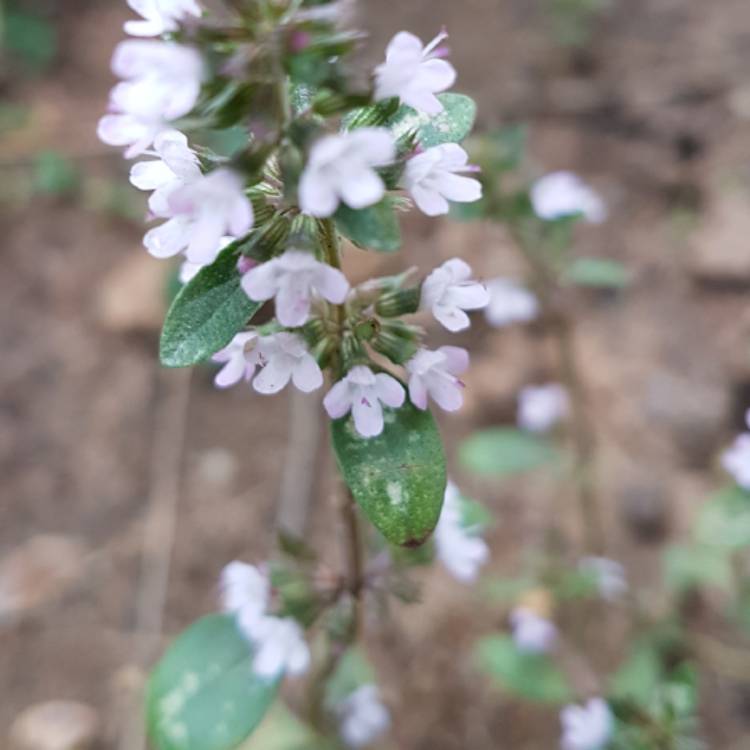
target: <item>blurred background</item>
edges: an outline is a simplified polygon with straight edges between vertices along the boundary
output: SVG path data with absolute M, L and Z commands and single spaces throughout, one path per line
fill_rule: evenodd
M 159 369 L 158 336 L 175 268 L 149 257 L 141 245 L 146 200 L 126 182 L 128 166 L 117 152 L 96 141 L 95 130 L 113 81 L 108 62 L 129 11 L 119 0 L 0 0 L 0 483 L 0 736 L 5 737 L 26 708 L 52 700 L 75 700 L 84 706 L 59 720 L 75 723 L 103 749 L 139 750 L 137 698 L 145 670 L 165 641 L 199 615 L 216 608 L 216 575 L 231 559 L 263 560 L 273 549 L 278 503 L 322 543 L 332 534 L 327 517 L 331 481 L 317 404 L 289 397 L 262 398 L 243 388 L 216 392 L 208 366 L 191 373 Z M 624 562 L 635 585 L 657 589 L 663 548 L 683 538 L 698 507 L 723 478 L 716 458 L 742 425 L 750 395 L 750 7 L 745 0 L 361 0 L 356 25 L 370 31 L 362 64 L 377 62 L 391 34 L 403 27 L 428 40 L 445 24 L 461 90 L 479 102 L 479 129 L 526 124 L 530 163 L 537 174 L 562 168 L 578 172 L 604 196 L 611 214 L 606 224 L 579 232 L 577 247 L 585 254 L 623 261 L 632 271 L 633 281 L 622 294 L 581 294 L 578 342 L 599 441 L 599 480 L 608 532 L 608 555 Z M 422 604 L 393 614 L 375 646 L 386 697 L 402 707 L 389 748 L 553 748 L 558 734 L 556 710 L 522 704 L 489 690 L 465 657 L 478 635 L 503 626 L 505 613 L 437 570 L 423 573 Z M 452 458 L 459 441 L 478 427 L 514 421 L 516 395 L 522 384 L 549 376 L 553 361 L 543 333 L 533 327 L 492 330 L 479 318 L 462 342 L 473 355 L 464 411 L 440 422 Z M 414 213 L 405 218 L 405 251 L 395 258 L 350 251 L 347 263 L 355 281 L 417 264 L 423 272 L 458 253 L 469 260 L 480 277 L 524 274 L 502 227 L 427 219 Z M 493 512 L 491 573 L 512 576 L 555 491 L 548 478 L 528 477 L 491 485 L 465 475 L 451 458 L 452 473 Z M 750 676 L 708 665 L 701 683 L 703 737 L 716 750 L 750 748 Z M 595 651 L 603 669 L 621 659 L 617 615 L 598 613 L 613 620 Z M 711 592 L 692 603 L 706 628 L 720 634 Z M 290 479 L 285 458 L 291 437 L 306 458 Z M 556 510 L 564 527 L 572 515 L 566 506 Z M 70 749 L 38 740 L 37 750 Z

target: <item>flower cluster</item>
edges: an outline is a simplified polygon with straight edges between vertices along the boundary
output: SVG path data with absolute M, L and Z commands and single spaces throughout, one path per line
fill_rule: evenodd
M 522 389 L 518 398 L 518 410 L 517 419 L 519 427 L 528 431 L 541 433 L 549 431 L 562 419 L 567 415 L 569 408 L 569 401 L 567 393 L 562 385 L 555 383 L 549 383 L 539 386 L 527 386 Z
M 355 748 L 368 746 L 389 729 L 391 723 L 389 711 L 382 701 L 377 686 L 372 684 L 366 684 L 359 687 L 351 693 L 336 706 L 336 711 L 339 721 L 339 730 L 342 739 L 347 746 Z
M 520 606 L 511 611 L 510 620 L 513 639 L 518 650 L 527 653 L 546 653 L 552 649 L 558 639 L 558 630 L 553 623 L 529 607 Z
M 563 731 L 561 741 L 561 750 L 603 750 L 607 745 L 612 737 L 614 729 L 614 718 L 611 710 L 607 702 L 600 698 L 592 698 L 584 706 L 568 705 L 559 713 Z
M 724 468 L 734 479 L 738 486 L 746 490 L 750 490 L 750 432 L 744 432 L 737 436 L 730 448 L 725 451 L 722 456 L 721 461 Z M 750 409 L 745 415 L 745 421 L 750 429 Z

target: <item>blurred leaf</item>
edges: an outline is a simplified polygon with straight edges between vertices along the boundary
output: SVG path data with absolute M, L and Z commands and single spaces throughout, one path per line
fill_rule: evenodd
M 678 545 L 668 548 L 664 555 L 664 567 L 666 584 L 671 589 L 679 593 L 683 593 L 702 586 L 711 586 L 726 590 L 731 589 L 732 574 L 729 558 L 726 551 L 719 548 L 697 545 Z
M 154 669 L 149 680 L 146 699 L 149 734 L 156 750 L 232 750 L 255 729 L 275 698 L 280 680 L 259 679 L 251 670 L 252 652 L 250 645 L 240 634 L 232 617 L 225 615 L 212 615 L 198 620 L 177 638 Z
M 461 507 L 462 525 L 465 529 L 481 531 L 492 525 L 493 521 L 493 516 L 486 506 L 472 499 L 461 496 Z
M 223 250 L 214 263 L 201 269 L 197 275 L 185 285 L 174 300 L 167 314 L 160 340 L 160 360 L 165 367 L 186 367 L 206 360 L 229 343 L 237 332 L 241 330 L 260 307 L 262 303 L 250 300 L 240 286 L 241 278 L 237 270 L 238 251 L 244 241 L 236 241 Z
M 649 639 L 642 639 L 634 643 L 628 656 L 612 677 L 610 683 L 609 694 L 614 698 L 622 700 L 631 700 L 641 705 L 647 705 L 650 701 L 663 676 L 663 669 L 659 652 L 654 642 Z
M 598 258 L 576 258 L 566 270 L 563 276 L 564 281 L 582 286 L 613 288 L 619 289 L 628 285 L 632 278 L 630 271 L 622 264 L 613 260 Z
M 28 124 L 31 118 L 31 111 L 28 106 L 11 102 L 0 102 L 0 133 L 16 130 L 21 128 Z
M 74 191 L 80 183 L 80 175 L 74 163 L 63 155 L 55 151 L 41 151 L 34 158 L 33 182 L 34 190 L 39 193 L 55 195 L 62 195 Z
M 398 139 L 406 136 L 410 133 L 416 132 L 419 144 L 426 149 L 440 144 L 461 142 L 471 131 L 476 115 L 476 104 L 468 96 L 452 93 L 445 93 L 437 96 L 445 108 L 442 113 L 432 116 L 418 112 L 405 104 L 401 106 L 390 123 L 393 134 Z
M 369 519 L 388 541 L 398 545 L 415 546 L 424 542 L 436 525 L 441 511 L 447 481 L 444 450 L 439 432 L 430 412 L 417 409 L 408 400 L 400 409 L 384 409 L 385 427 L 378 437 L 364 438 L 357 433 L 350 415 L 332 422 L 331 426 L 333 446 L 339 468 L 355 500 Z
M 393 200 L 387 196 L 376 205 L 356 211 L 345 205 L 341 204 L 335 215 L 336 224 L 339 231 L 359 247 L 384 252 L 392 252 L 398 250 L 401 245 L 401 238 L 399 222 L 394 207 Z
M 483 476 L 498 477 L 532 470 L 559 460 L 559 454 L 549 442 L 539 437 L 514 428 L 492 428 L 473 434 L 460 445 L 459 456 L 462 465 L 468 470 Z
M 696 538 L 701 544 L 712 545 L 734 549 L 741 549 L 750 546 L 750 493 L 737 486 L 732 486 L 724 489 L 714 495 L 703 507 L 698 516 L 695 532 Z
M 338 667 L 326 685 L 326 704 L 330 707 L 334 707 L 362 685 L 376 683 L 375 673 L 364 652 L 359 647 L 350 647 L 339 662 Z
M 38 72 L 42 72 L 52 64 L 58 52 L 58 40 L 56 30 L 52 24 L 43 17 L 20 10 L 11 7 L 5 14 L 5 24 L 2 46 L 8 49 L 11 53 L 16 55 L 28 66 Z
M 509 603 L 515 603 L 524 592 L 535 587 L 535 580 L 527 577 L 522 576 L 517 578 L 486 577 L 481 581 L 482 593 L 489 601 L 502 604 Z
M 525 653 L 518 650 L 510 636 L 496 635 L 483 638 L 478 643 L 475 650 L 475 660 L 480 669 L 495 679 L 508 691 L 529 700 L 547 703 L 563 703 L 572 699 L 572 693 L 563 674 L 546 655 Z
M 248 740 L 240 745 L 236 750 L 334 750 L 336 746 L 315 733 L 313 729 L 299 720 L 283 703 L 277 702 L 270 709 L 260 725 Z

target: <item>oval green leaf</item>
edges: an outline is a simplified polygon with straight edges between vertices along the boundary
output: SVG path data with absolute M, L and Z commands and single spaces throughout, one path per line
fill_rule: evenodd
M 237 268 L 241 240 L 230 245 L 221 252 L 214 263 L 202 269 L 176 296 L 167 314 L 162 331 L 160 343 L 160 361 L 166 367 L 186 367 L 202 362 L 227 345 L 236 333 L 242 329 L 262 304 L 249 299 L 240 286 L 241 278 Z
M 514 428 L 493 428 L 475 433 L 462 443 L 459 450 L 459 459 L 466 469 L 484 476 L 498 477 L 533 470 L 545 464 L 556 461 L 559 457 L 552 445 L 543 439 Z
M 444 108 L 440 114 L 433 116 L 418 112 L 407 105 L 402 105 L 390 122 L 391 129 L 397 139 L 404 137 L 410 133 L 416 133 L 417 140 L 424 149 L 447 143 L 459 143 L 471 132 L 476 116 L 476 105 L 472 99 L 465 95 L 453 93 L 445 93 L 437 96 Z
M 399 222 L 391 199 L 387 197 L 377 204 L 370 207 L 358 210 L 354 210 L 343 204 L 339 208 L 335 215 L 336 224 L 339 231 L 346 237 L 359 247 L 384 252 L 393 252 L 399 249 L 401 245 L 401 238 Z
M 388 541 L 396 545 L 417 546 L 425 541 L 436 525 L 441 511 L 447 480 L 445 458 L 442 442 L 435 422 L 429 411 L 420 411 L 407 401 L 399 410 L 384 409 L 385 426 L 381 435 L 373 438 L 363 438 L 356 432 L 351 415 L 332 422 L 332 441 L 339 468 L 354 498 L 369 519 Z
M 233 618 L 227 615 L 212 615 L 200 619 L 178 637 L 152 672 L 147 689 L 147 715 L 149 734 L 156 750 L 232 750 L 247 738 L 260 722 L 275 698 L 280 680 L 259 679 L 251 670 L 252 650 L 249 644 L 240 634 Z
M 572 692 L 563 674 L 546 654 L 524 653 L 517 648 L 510 637 L 502 635 L 484 637 L 477 644 L 475 651 L 475 662 L 482 671 L 489 675 L 509 692 L 528 700 L 546 703 L 564 703 L 571 699 Z

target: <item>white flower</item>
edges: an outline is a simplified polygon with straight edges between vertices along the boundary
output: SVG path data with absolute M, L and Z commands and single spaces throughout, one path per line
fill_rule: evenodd
M 221 389 L 237 384 L 241 379 L 250 382 L 260 361 L 257 347 L 258 335 L 254 332 L 242 332 L 236 334 L 228 346 L 213 355 L 212 361 L 219 363 L 224 363 L 224 367 L 218 372 L 214 379 L 214 384 Z
M 374 168 L 389 164 L 394 160 L 396 152 L 394 140 L 390 131 L 384 128 L 362 127 L 347 133 L 325 136 L 314 143 L 299 183 L 299 201 L 301 210 L 305 213 L 317 217 L 328 217 L 334 214 L 341 200 L 352 209 L 360 209 L 378 203 L 385 193 L 385 184 Z
M 408 384 L 410 400 L 418 408 L 423 410 L 427 408 L 428 396 L 432 397 L 441 408 L 447 411 L 456 411 L 462 406 L 464 384 L 457 376 L 466 371 L 469 364 L 469 355 L 465 349 L 451 346 L 444 346 L 435 351 L 420 349 L 414 357 L 406 363 L 406 369 L 410 375 Z
M 459 492 L 455 485 L 449 481 L 446 488 L 443 507 L 435 532 L 435 541 L 437 557 L 450 573 L 460 581 L 468 583 L 476 580 L 480 569 L 486 562 L 489 556 L 489 550 L 484 540 L 475 533 L 465 527 L 463 523 L 461 503 Z
M 548 174 L 535 182 L 532 187 L 530 195 L 534 211 L 540 219 L 551 220 L 578 215 L 582 215 L 586 220 L 592 223 L 601 223 L 606 219 L 607 215 L 606 207 L 601 197 L 587 185 L 576 175 L 569 172 L 561 171 Z
M 310 665 L 310 652 L 301 627 L 294 619 L 267 616 L 254 621 L 246 630 L 246 634 L 256 647 L 253 662 L 253 672 L 260 677 L 273 678 L 283 674 L 302 675 Z
M 462 147 L 453 142 L 432 147 L 416 155 L 407 161 L 403 178 L 405 186 L 419 208 L 430 217 L 448 213 L 450 206 L 449 201 L 460 202 L 474 202 L 482 197 L 482 186 L 478 180 L 461 175 L 460 172 L 475 171 L 474 167 L 468 164 L 468 155 Z
M 495 327 L 502 327 L 517 322 L 527 322 L 532 320 L 538 315 L 539 305 L 536 296 L 510 279 L 502 278 L 496 278 L 486 283 L 490 301 L 485 309 L 485 316 L 489 324 Z
M 238 173 L 226 168 L 220 168 L 172 190 L 167 197 L 165 210 L 159 214 L 169 220 L 162 225 L 149 231 L 144 238 L 144 244 L 150 253 L 157 258 L 171 257 L 185 250 L 188 261 L 205 265 L 214 261 L 220 251 L 222 238 L 226 235 L 240 236 L 249 232 L 253 222 L 252 205 L 244 193 L 244 182 Z
M 510 618 L 513 639 L 517 648 L 521 651 L 528 653 L 544 653 L 550 651 L 557 638 L 557 629 L 553 623 L 537 614 L 528 608 L 518 607 L 511 613 Z
M 145 37 L 161 35 L 166 32 L 175 31 L 179 28 L 179 22 L 183 20 L 188 16 L 200 17 L 202 11 L 200 5 L 194 0 L 127 0 L 129 7 L 141 16 L 143 20 L 128 21 L 124 25 L 125 32 L 131 35 Z
M 242 277 L 242 287 L 250 299 L 257 301 L 265 301 L 275 297 L 277 319 L 283 326 L 296 327 L 303 325 L 308 320 L 312 299 L 316 293 L 333 304 L 342 304 L 349 290 L 349 284 L 341 271 L 316 260 L 312 254 L 297 250 L 288 250 L 284 254 L 254 268 Z
M 233 562 L 226 566 L 221 576 L 220 584 L 223 610 L 234 615 L 242 633 L 254 647 L 252 670 L 259 677 L 271 679 L 286 673 L 293 675 L 302 674 L 309 666 L 310 654 L 302 628 L 294 619 L 275 617 L 267 613 L 271 595 L 271 585 L 265 570 L 239 562 Z
M 724 451 L 721 457 L 721 462 L 723 467 L 734 479 L 737 484 L 742 488 L 746 490 L 750 490 L 750 433 L 746 432 L 737 436 L 730 448 Z M 746 423 L 750 428 L 750 410 L 748 410 L 745 416 Z
M 110 113 L 100 120 L 97 131 L 100 139 L 109 145 L 130 147 L 124 152 L 128 159 L 147 150 L 160 132 L 169 129 L 168 123 L 189 113 L 197 102 L 203 76 L 203 61 L 199 53 L 191 47 L 155 40 L 128 40 L 117 45 L 112 60 L 112 70 L 119 77 L 125 79 L 114 87 L 110 96 Z
M 382 434 L 384 422 L 381 403 L 393 408 L 401 407 L 405 399 L 403 386 L 393 377 L 384 373 L 374 373 L 368 366 L 354 366 L 343 379 L 335 383 L 324 399 L 324 407 L 332 419 L 339 419 L 351 411 L 357 432 L 364 437 L 372 437 Z
M 607 702 L 600 698 L 592 698 L 584 706 L 580 706 L 572 704 L 565 707 L 560 714 L 562 729 L 561 746 L 562 750 L 602 750 L 607 744 L 612 736 L 614 725 L 614 719 Z
M 615 601 L 627 591 L 628 587 L 624 568 L 619 562 L 603 557 L 591 556 L 580 559 L 578 566 L 581 572 L 592 577 L 602 598 L 611 601 Z
M 319 365 L 307 349 L 302 338 L 293 333 L 282 332 L 260 338 L 257 349 L 258 359 L 263 368 L 253 382 L 253 387 L 258 393 L 269 394 L 276 393 L 285 387 L 291 378 L 296 388 L 307 393 L 320 388 L 323 383 L 323 376 Z
M 154 191 L 149 199 L 149 207 L 156 215 L 165 216 L 169 211 L 169 197 L 177 189 L 199 179 L 202 175 L 198 158 L 189 146 L 185 135 L 175 130 L 167 130 L 156 136 L 154 143 L 154 155 L 159 159 L 135 163 L 131 169 L 130 181 L 136 188 L 146 191 Z
M 340 734 L 345 744 L 353 748 L 365 747 L 370 744 L 389 729 L 391 721 L 389 712 L 386 706 L 382 703 L 377 685 L 367 684 L 358 688 L 336 706 L 336 712 L 339 718 Z
M 534 432 L 544 432 L 549 430 L 567 414 L 569 406 L 567 391 L 559 384 L 552 383 L 540 386 L 528 386 L 522 389 L 519 395 L 518 414 L 518 425 L 523 429 Z
M 456 78 L 456 71 L 450 63 L 440 58 L 445 54 L 446 49 L 438 46 L 448 35 L 443 31 L 425 47 L 418 37 L 408 32 L 402 31 L 395 35 L 386 49 L 386 61 L 375 68 L 375 99 L 381 100 L 399 96 L 401 101 L 419 111 L 432 115 L 442 112 L 443 106 L 434 94 L 450 89 Z
M 480 309 L 486 306 L 489 300 L 489 295 L 483 284 L 470 278 L 472 273 L 470 266 L 464 261 L 458 258 L 452 258 L 434 270 L 425 280 L 422 287 L 420 305 L 421 309 L 429 309 L 437 320 L 450 331 L 454 332 L 466 329 L 470 326 L 470 320 L 464 310 Z

